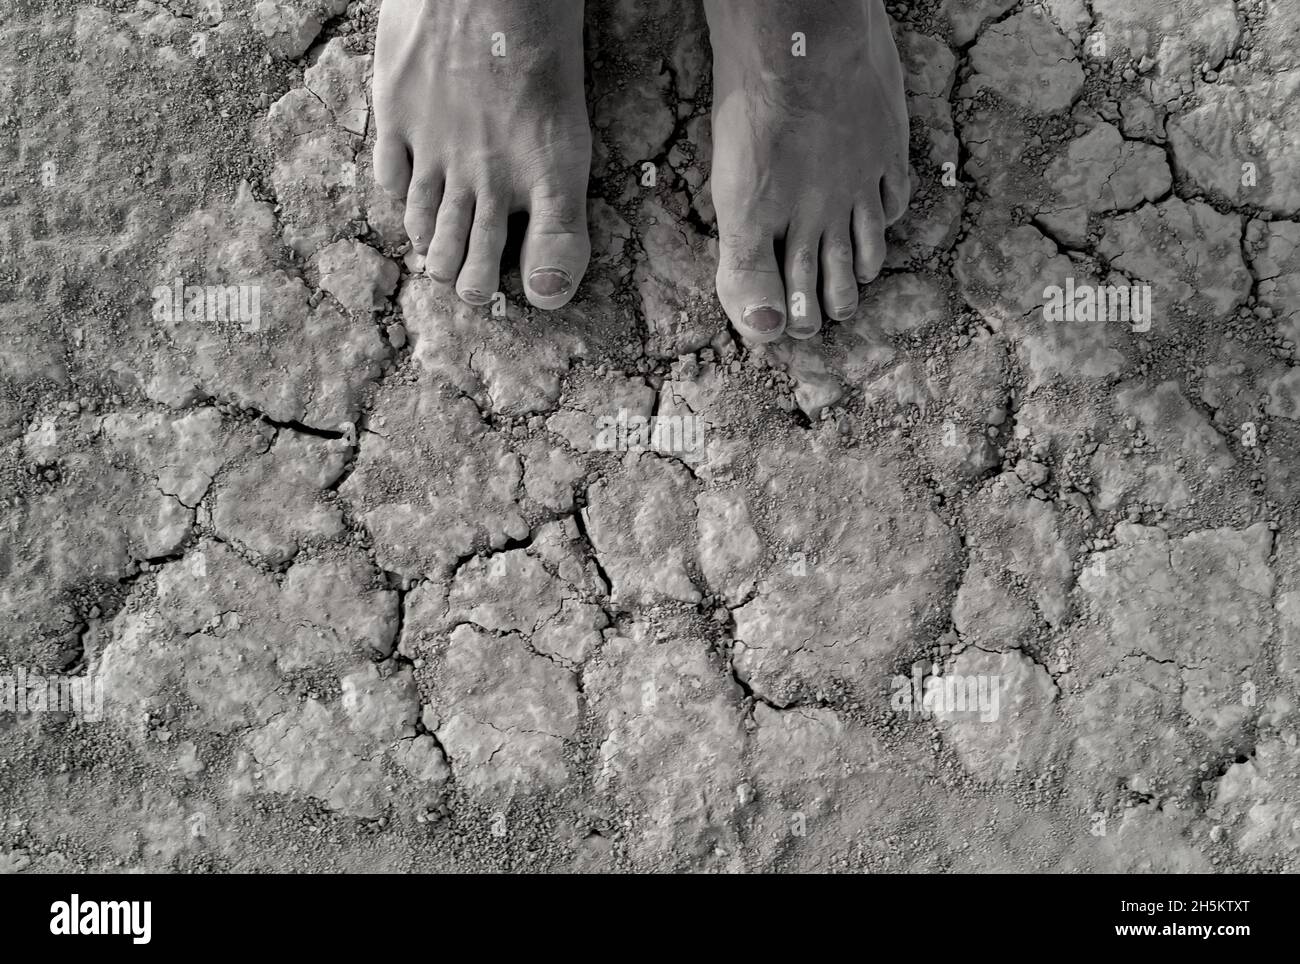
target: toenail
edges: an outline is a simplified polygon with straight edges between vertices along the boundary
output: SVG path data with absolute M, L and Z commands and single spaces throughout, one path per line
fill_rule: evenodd
M 478 290 L 474 289 L 465 289 L 460 292 L 462 299 L 474 304 L 484 304 L 490 300 L 489 296 Z
M 837 320 L 843 320 L 853 315 L 856 311 L 856 305 L 850 304 L 833 309 L 833 317 Z
M 743 321 L 750 327 L 759 332 L 768 333 L 778 330 L 784 323 L 784 314 L 777 309 L 767 306 L 758 306 L 747 309 L 744 313 Z
M 529 286 L 534 293 L 543 297 L 554 297 L 565 293 L 572 287 L 572 277 L 563 269 L 547 267 L 534 270 L 529 277 Z

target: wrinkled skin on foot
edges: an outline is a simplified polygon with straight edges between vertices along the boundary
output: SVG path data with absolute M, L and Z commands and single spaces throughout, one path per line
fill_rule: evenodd
M 719 296 L 733 324 L 750 341 L 813 337 L 821 328 L 823 316 L 844 320 L 857 312 L 859 285 L 877 277 L 885 256 L 885 228 L 904 214 L 908 201 L 908 122 L 902 69 L 882 0 L 705 0 L 714 54 L 713 191 L 720 237 Z
M 428 274 L 452 284 L 467 303 L 487 304 L 498 290 L 509 214 L 526 211 L 530 217 L 522 251 L 522 269 L 528 301 L 540 308 L 559 308 L 572 298 L 588 265 L 590 247 L 586 221 L 586 195 L 592 143 L 583 90 L 583 0 L 384 0 L 376 43 L 374 100 L 378 133 L 375 150 L 376 178 L 385 189 L 406 199 L 405 226 L 416 251 L 424 255 Z

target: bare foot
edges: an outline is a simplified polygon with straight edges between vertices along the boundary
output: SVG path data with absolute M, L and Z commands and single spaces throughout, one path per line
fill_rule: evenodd
M 591 256 L 585 209 L 592 143 L 583 88 L 583 0 L 385 0 L 381 9 L 375 57 L 374 99 L 378 131 L 374 163 L 377 179 L 388 191 L 406 198 L 405 227 L 416 250 L 426 256 L 426 273 L 455 285 L 460 297 L 471 304 L 488 304 L 497 289 L 509 214 L 527 210 L 529 222 L 522 250 L 522 267 L 528 301 L 542 309 L 559 308 L 573 297 Z
M 884 229 L 905 212 L 910 194 L 907 151 L 909 134 L 902 69 L 882 0 L 705 0 L 714 54 L 714 150 L 712 187 L 720 235 L 719 297 L 733 323 L 742 334 L 755 341 L 773 341 L 783 333 L 808 338 L 820 331 L 823 313 L 837 321 L 854 316 L 858 302 L 858 283 L 868 283 L 878 275 L 885 255 Z

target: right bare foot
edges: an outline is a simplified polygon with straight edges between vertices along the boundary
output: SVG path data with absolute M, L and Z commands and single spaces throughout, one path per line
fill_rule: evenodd
M 537 308 L 556 309 L 572 299 L 591 256 L 586 217 L 586 195 L 591 153 L 591 136 L 584 97 L 583 0 L 385 0 L 381 8 L 375 59 L 374 101 L 378 131 L 374 159 L 376 178 L 385 189 L 406 199 L 405 227 L 416 251 L 426 256 L 426 273 L 455 285 L 460 298 L 472 304 L 488 304 L 497 290 L 509 214 L 526 210 L 530 217 L 521 255 L 526 296 Z

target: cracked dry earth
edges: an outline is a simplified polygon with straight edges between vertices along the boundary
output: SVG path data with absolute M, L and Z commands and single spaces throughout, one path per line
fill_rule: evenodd
M 395 205 L 372 182 L 369 88 L 375 1 L 0 2 L 0 670 L 102 680 L 105 719 L 0 712 L 0 870 L 627 870 L 1116 871 L 1295 870 L 1300 843 L 1300 370 L 1293 355 L 1300 338 L 1300 19 L 1284 0 L 948 0 L 890 5 L 908 74 L 915 200 L 858 315 L 809 341 L 748 351 L 733 341 L 713 294 L 708 49 L 702 14 L 692 0 L 590 0 L 587 71 L 596 143 L 591 194 L 594 265 L 575 303 L 550 315 L 529 310 L 512 273 L 505 318 L 467 306 L 414 268 Z M 1043 289 L 1066 281 L 1151 285 L 1152 326 L 1043 320 Z M 705 444 L 698 457 L 601 450 L 596 419 L 618 411 L 702 418 Z M 190 284 L 260 284 L 261 325 L 155 318 L 151 291 L 180 277 Z M 914 671 L 998 679 L 998 719 L 899 710 L 891 680 Z

